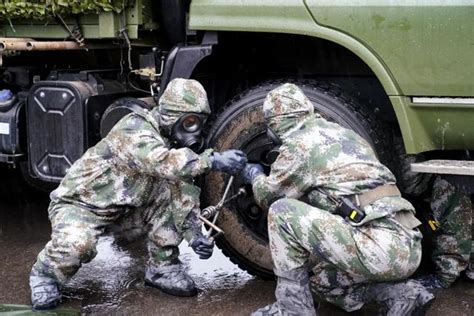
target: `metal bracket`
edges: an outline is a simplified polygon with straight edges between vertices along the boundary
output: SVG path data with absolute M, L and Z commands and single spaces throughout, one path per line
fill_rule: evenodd
M 428 160 L 428 161 L 413 163 L 411 165 L 411 172 L 425 173 L 442 174 L 459 175 L 474 176 L 474 161 L 452 160 Z
M 421 173 L 438 174 L 455 186 L 459 190 L 466 194 L 474 194 L 474 161 L 456 160 L 429 160 L 424 162 L 414 163 L 411 164 L 411 171 Z
M 166 61 L 160 86 L 160 93 L 162 93 L 170 81 L 176 78 L 183 78 L 187 79 L 190 78 L 196 66 L 206 57 L 212 54 L 212 46 L 217 44 L 217 33 L 213 32 L 206 32 L 200 45 L 185 46 L 177 45 L 170 52 Z
M 12 155 L 6 154 L 0 154 L 0 162 L 6 162 L 4 163 L 14 164 L 18 161 L 23 157 L 26 155 L 24 154 L 10 154 Z

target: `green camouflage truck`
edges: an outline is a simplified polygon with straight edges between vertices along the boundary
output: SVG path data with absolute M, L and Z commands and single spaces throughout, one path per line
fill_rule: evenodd
M 321 114 L 356 131 L 369 141 L 381 159 L 397 174 L 400 187 L 409 193 L 421 185 L 421 176 L 409 170 L 427 173 L 446 173 L 470 190 L 473 172 L 470 155 L 474 145 L 474 7 L 473 1 L 406 0 L 400 1 L 376 0 L 144 0 L 40 0 L 32 1 L 0 1 L 0 159 L 3 170 L 15 167 L 28 183 L 45 188 L 56 186 L 71 164 L 89 147 L 95 144 L 122 116 L 131 111 L 127 98 L 136 97 L 153 102 L 170 80 L 177 77 L 198 79 L 205 86 L 214 112 L 207 131 L 208 146 L 219 149 L 240 148 L 248 153 L 250 160 L 269 166 L 271 144 L 265 136 L 260 108 L 267 92 L 283 82 L 291 81 L 301 86 Z M 217 243 L 232 260 L 252 273 L 265 276 L 271 274 L 271 258 L 267 248 L 266 213 L 255 205 L 251 196 L 237 198 L 226 206 L 219 217 L 218 224 L 226 233 Z M 200 180 L 203 185 L 203 206 L 217 204 L 224 191 L 227 178 L 223 174 L 213 173 Z M 237 192 L 241 184 L 237 178 L 230 191 Z

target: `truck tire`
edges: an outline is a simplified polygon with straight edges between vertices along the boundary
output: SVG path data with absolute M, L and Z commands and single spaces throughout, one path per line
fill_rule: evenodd
M 226 256 L 243 269 L 254 275 L 266 278 L 272 277 L 272 261 L 268 245 L 266 213 L 257 206 L 253 200 L 251 188 L 247 187 L 247 196 L 238 198 L 226 204 L 220 213 L 217 223 L 225 232 L 224 236 L 218 239 L 216 243 Z M 268 92 L 282 84 L 284 82 L 268 82 L 247 90 L 229 102 L 217 119 L 209 132 L 208 145 L 218 151 L 234 148 L 241 149 L 246 152 L 251 162 L 262 162 L 269 170 L 267 158 L 272 146 L 266 135 L 261 108 Z M 387 160 L 388 137 L 387 132 L 373 114 L 344 93 L 337 87 L 312 81 L 294 81 L 305 93 L 313 103 L 317 112 L 329 119 L 354 130 L 367 140 L 373 147 L 382 161 Z M 221 198 L 225 188 L 228 176 L 222 173 L 213 172 L 205 176 L 203 190 L 203 201 L 205 205 L 215 205 Z M 229 196 L 236 193 L 242 185 L 237 176 L 233 183 Z

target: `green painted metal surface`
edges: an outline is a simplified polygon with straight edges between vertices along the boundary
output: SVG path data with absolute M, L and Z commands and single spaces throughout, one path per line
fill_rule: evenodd
M 372 50 L 384 63 L 396 79 L 402 95 L 417 96 L 474 96 L 474 2 L 463 0 L 440 1 L 436 0 L 408 0 L 400 1 L 378 0 L 367 1 L 343 0 L 306 0 L 307 5 L 318 24 L 339 30 L 359 40 Z
M 193 0 L 191 6 L 190 27 L 196 29 L 221 30 L 231 30 L 303 34 L 328 39 L 348 48 L 356 54 L 369 65 L 382 83 L 388 95 L 431 96 L 474 96 L 474 2 L 455 0 L 451 1 L 427 0 L 394 1 L 384 0 L 360 1 L 354 0 L 305 0 L 310 13 L 309 15 L 302 0 Z M 319 25 L 311 24 L 311 17 Z
M 224 30 L 302 34 L 326 39 L 342 45 L 357 55 L 370 67 L 382 84 L 394 107 L 403 136 L 406 148 L 409 154 L 438 149 L 474 149 L 474 132 L 467 118 L 474 117 L 474 107 L 458 104 L 413 105 L 408 96 L 474 96 L 474 1 L 406 0 L 397 1 L 381 0 L 309 0 L 305 1 L 239 0 L 193 0 L 191 5 L 190 28 L 202 30 Z
M 314 21 L 302 0 L 193 0 L 191 3 L 189 28 L 199 30 L 211 30 L 261 32 L 285 33 L 306 35 L 330 40 L 347 48 L 361 58 L 372 70 L 381 82 L 388 95 L 399 95 L 399 90 L 393 78 L 383 63 L 370 49 L 354 38 L 342 32 L 318 25 Z
M 416 153 L 440 149 L 440 150 L 459 149 L 474 149 L 474 130 L 472 127 L 472 118 L 474 118 L 474 104 L 468 104 L 452 103 L 448 104 L 436 103 L 432 104 L 412 103 L 411 98 L 399 96 L 391 96 L 390 99 L 394 107 L 400 126 L 404 140 L 405 146 L 408 153 Z
M 108 12 L 110 13 L 104 13 L 99 15 L 99 37 L 102 38 L 112 38 L 116 36 L 118 31 L 117 31 L 119 27 L 119 17 L 115 14 L 112 12 Z

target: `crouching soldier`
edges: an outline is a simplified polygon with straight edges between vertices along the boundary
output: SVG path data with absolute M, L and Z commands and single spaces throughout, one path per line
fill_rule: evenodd
M 421 257 L 421 234 L 416 228 L 420 223 L 414 216 L 414 207 L 399 195 L 393 174 L 379 162 L 369 144 L 354 132 L 329 121 L 314 113 L 313 105 L 298 87 L 292 84 L 286 84 L 269 93 L 262 107 L 267 126 L 267 133 L 279 146 L 279 155 L 271 167 L 270 175 L 266 176 L 259 164 L 248 164 L 241 173 L 244 181 L 251 184 L 256 202 L 264 209 L 268 209 L 268 233 L 275 274 L 278 278 L 276 293 L 277 302 L 256 311 L 253 315 L 315 315 L 315 310 L 310 288 L 317 297 L 349 311 L 359 310 L 365 303 L 372 302 L 380 303 L 388 315 L 405 315 L 423 311 L 434 297 L 416 280 L 404 281 L 418 268 Z M 309 281 L 309 255 L 316 256 L 316 264 L 312 269 L 314 274 Z
M 201 142 L 200 133 L 210 112 L 206 92 L 198 82 L 193 80 L 175 79 L 168 86 L 159 101 L 159 107 L 148 110 L 143 109 L 130 114 L 118 122 L 106 137 L 84 154 L 82 158 L 74 163 L 56 190 L 51 193 L 51 202 L 48 210 L 52 228 L 51 239 L 40 253 L 30 275 L 31 298 L 34 309 L 48 309 L 57 305 L 61 297 L 60 287 L 76 273 L 83 263 L 88 262 L 95 256 L 98 238 L 111 227 L 129 227 L 134 223 L 140 227 L 148 227 L 149 259 L 145 276 L 146 283 L 173 295 L 191 296 L 197 293 L 194 281 L 186 274 L 178 257 L 178 246 L 184 237 L 196 253 L 203 259 L 210 258 L 214 245 L 202 235 L 201 224 L 198 219 L 200 189 L 193 184 L 193 178 L 210 170 L 216 170 L 236 174 L 244 167 L 247 160 L 242 151 L 230 150 L 220 153 L 207 150 L 200 155 L 185 146 L 199 147 Z
M 433 230 L 433 247 L 432 258 L 435 268 L 435 273 L 421 278 L 420 281 L 424 286 L 430 290 L 449 288 L 464 271 L 466 275 L 470 280 L 474 280 L 473 265 L 472 261 L 474 257 L 471 253 L 472 249 L 472 206 L 470 196 L 466 194 L 460 189 L 440 176 L 435 176 L 430 202 L 433 217 L 430 221 L 430 225 Z

